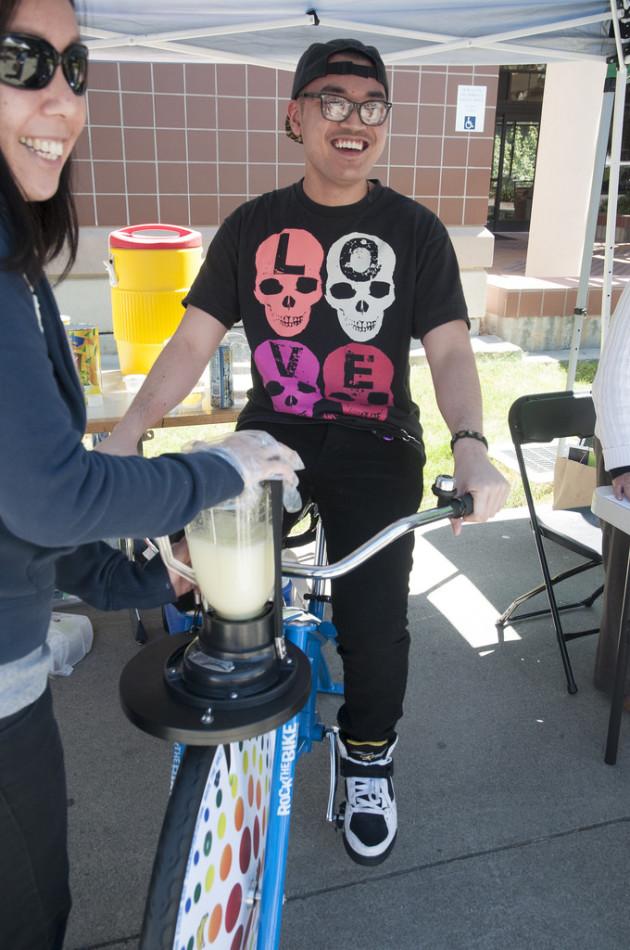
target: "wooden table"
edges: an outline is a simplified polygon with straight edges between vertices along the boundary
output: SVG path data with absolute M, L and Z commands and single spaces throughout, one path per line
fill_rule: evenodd
M 102 378 L 103 396 L 99 404 L 93 404 L 94 396 L 88 404 L 86 433 L 91 434 L 111 431 L 124 415 L 133 400 L 135 393 L 127 390 L 121 373 L 117 370 L 103 371 Z M 152 429 L 158 428 L 231 423 L 235 422 L 240 412 L 241 406 L 228 409 L 210 408 L 209 403 L 209 395 L 207 391 L 192 394 L 187 405 L 181 404 L 151 426 Z

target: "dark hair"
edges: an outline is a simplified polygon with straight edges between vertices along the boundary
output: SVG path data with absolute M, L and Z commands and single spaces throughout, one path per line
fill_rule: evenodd
M 6 216 L 11 234 L 16 236 L 16 241 L 9 255 L 0 260 L 0 267 L 5 270 L 23 272 L 33 281 L 39 279 L 46 265 L 66 248 L 67 258 L 59 280 L 63 280 L 71 269 L 76 258 L 79 232 L 77 214 L 71 188 L 72 169 L 70 157 L 66 162 L 62 170 L 57 191 L 50 199 L 38 202 L 26 201 L 19 188 L 4 156 L 0 149 L 0 200 L 2 204 L 2 215 Z M 0 0 L 0 32 L 5 32 L 20 0 Z M 74 9 L 74 0 L 69 0 Z

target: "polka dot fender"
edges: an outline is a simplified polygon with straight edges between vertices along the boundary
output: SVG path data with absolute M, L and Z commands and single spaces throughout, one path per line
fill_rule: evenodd
M 230 745 L 228 754 L 219 746 L 208 774 L 190 849 L 172 950 L 203 950 L 208 947 L 223 950 L 252 950 L 256 947 L 259 910 L 258 889 L 263 866 L 268 814 L 275 732 Z

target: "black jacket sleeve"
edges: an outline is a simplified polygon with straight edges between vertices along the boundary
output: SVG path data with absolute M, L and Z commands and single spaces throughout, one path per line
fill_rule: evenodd
M 145 563 L 130 560 L 120 551 L 113 549 L 103 541 L 79 546 L 72 552 L 59 558 L 56 562 L 55 582 L 58 589 L 78 596 L 91 606 L 104 610 L 113 610 L 131 607 L 150 608 L 174 601 L 176 596 L 163 563 L 158 556 Z
M 0 467 L 0 521 L 17 538 L 45 547 L 70 547 L 111 536 L 143 537 L 170 534 L 184 526 L 200 509 L 241 493 L 243 483 L 234 466 L 211 453 L 173 454 L 154 459 L 112 457 L 85 450 L 82 443 L 85 421 L 83 398 L 50 288 L 44 280 L 37 287 L 42 310 L 39 316 L 27 286 L 20 274 L 0 273 L 2 344 L 0 348 L 0 441 L 3 457 Z

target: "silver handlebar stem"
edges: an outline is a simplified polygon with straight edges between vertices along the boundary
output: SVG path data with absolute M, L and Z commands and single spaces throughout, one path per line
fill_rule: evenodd
M 358 567 L 371 557 L 402 536 L 422 526 L 451 517 L 459 516 L 451 504 L 443 507 L 432 509 L 401 518 L 382 530 L 352 552 L 333 564 L 304 564 L 291 561 L 282 563 L 282 575 L 311 579 L 329 580 L 343 576 Z
M 169 536 L 155 537 L 155 542 L 159 550 L 164 565 L 169 569 L 175 572 L 193 584 L 197 582 L 193 569 L 176 558 L 173 553 Z

